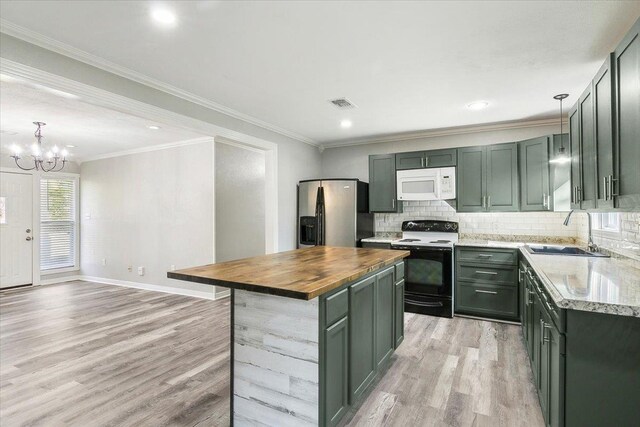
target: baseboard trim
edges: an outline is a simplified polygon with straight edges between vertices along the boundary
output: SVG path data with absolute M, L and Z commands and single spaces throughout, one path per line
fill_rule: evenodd
M 69 276 L 56 279 L 41 280 L 40 285 L 48 285 L 79 280 L 124 287 L 153 291 L 212 300 L 216 300 L 230 296 L 230 291 L 226 290 L 216 293 L 214 289 L 207 291 L 193 290 L 180 288 L 169 286 L 120 280 L 93 276 L 79 275 Z

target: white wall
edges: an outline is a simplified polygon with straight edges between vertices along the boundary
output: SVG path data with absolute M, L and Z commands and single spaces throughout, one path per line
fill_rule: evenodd
M 265 234 L 265 192 L 266 188 L 265 173 L 265 156 L 263 152 L 254 151 L 223 143 L 215 142 L 215 256 L 216 262 L 221 262 L 265 254 L 266 243 Z
M 213 259 L 213 142 L 204 143 L 86 162 L 81 164 L 81 275 L 166 286 L 213 293 L 212 286 L 167 279 L 166 274 L 172 265 L 181 268 L 211 263 Z M 137 266 L 144 266 L 146 271 L 144 277 L 137 274 Z M 130 264 L 133 268 L 132 273 L 126 270 Z M 106 265 L 101 265 L 104 258 Z

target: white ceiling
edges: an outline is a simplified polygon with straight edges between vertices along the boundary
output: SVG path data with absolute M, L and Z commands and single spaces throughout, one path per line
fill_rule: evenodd
M 625 1 L 401 2 L 243 1 L 239 2 L 175 1 L 155 2 L 131 1 L 24 1 L 0 3 L 4 31 L 19 34 L 20 26 L 95 56 L 94 60 L 111 62 L 126 73 L 133 72 L 318 142 L 327 142 L 387 134 L 459 126 L 554 117 L 559 106 L 552 96 L 565 91 L 571 95 L 567 102 L 572 105 L 610 52 L 640 14 L 640 1 Z M 178 24 L 171 28 L 157 26 L 150 18 L 150 11 L 159 4 L 176 12 Z M 346 95 L 359 108 L 341 112 L 326 101 Z M 469 111 L 464 105 L 477 100 L 490 101 L 490 107 L 481 111 Z M 339 121 L 346 118 L 353 120 L 353 128 L 341 130 Z
M 71 160 L 80 161 L 102 155 L 194 139 L 203 136 L 186 130 L 152 122 L 148 120 L 87 103 L 78 98 L 37 85 L 1 76 L 0 91 L 0 145 L 5 156 L 10 145 L 15 143 L 23 147 L 26 153 L 35 141 L 34 134 L 36 127 L 32 122 L 39 121 L 47 123 L 42 131 L 44 147 L 73 145 L 77 147 L 68 149 L 72 155 Z M 162 128 L 158 130 L 148 129 L 149 125 L 157 125 Z

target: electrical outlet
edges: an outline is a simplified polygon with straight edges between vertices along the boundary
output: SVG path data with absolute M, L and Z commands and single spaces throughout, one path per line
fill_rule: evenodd
M 144 276 L 145 272 L 145 267 L 143 266 L 139 266 L 141 267 L 138 267 L 137 271 L 139 276 Z
M 102 266 L 106 266 L 107 263 L 106 258 L 102 258 Z
M 130 264 L 127 268 L 128 272 L 132 272 L 133 270 L 131 265 Z

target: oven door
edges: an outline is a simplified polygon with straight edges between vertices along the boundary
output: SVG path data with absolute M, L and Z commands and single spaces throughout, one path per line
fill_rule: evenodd
M 394 249 L 410 250 L 410 256 L 405 259 L 405 292 L 408 294 L 414 294 L 444 297 L 451 298 L 452 294 L 452 248 L 416 247 L 408 246 L 402 247 L 393 245 Z

